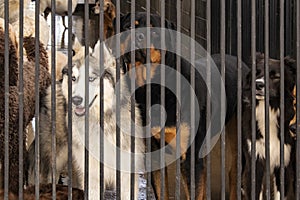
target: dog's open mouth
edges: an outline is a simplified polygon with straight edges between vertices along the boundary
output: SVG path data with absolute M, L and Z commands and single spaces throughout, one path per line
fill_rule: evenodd
M 80 117 L 85 115 L 85 107 L 83 106 L 76 106 L 74 110 L 75 114 Z M 97 94 L 93 99 L 89 105 L 89 109 L 91 107 L 97 97 Z

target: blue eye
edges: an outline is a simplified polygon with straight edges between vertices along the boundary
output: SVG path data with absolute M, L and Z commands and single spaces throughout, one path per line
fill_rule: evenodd
M 97 77 L 89 77 L 89 82 L 93 82 L 96 78 Z

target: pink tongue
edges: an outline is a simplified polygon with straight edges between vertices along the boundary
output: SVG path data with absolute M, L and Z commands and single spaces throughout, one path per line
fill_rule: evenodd
M 85 113 L 85 108 L 77 107 L 76 109 L 75 107 L 75 112 L 76 114 L 81 115 Z

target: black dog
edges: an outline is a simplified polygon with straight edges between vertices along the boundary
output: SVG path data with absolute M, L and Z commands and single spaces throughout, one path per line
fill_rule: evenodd
M 165 132 L 166 143 L 171 145 L 171 147 L 176 148 L 176 144 L 172 140 L 176 139 L 176 127 L 181 129 L 180 139 L 181 153 L 181 171 L 187 199 L 190 199 L 191 189 L 191 167 L 190 165 L 192 156 L 195 160 L 195 176 L 196 198 L 201 199 L 205 197 L 205 175 L 203 175 L 205 167 L 203 161 L 203 157 L 199 158 L 199 154 L 206 132 L 206 111 L 207 95 L 211 95 L 212 101 L 213 99 L 213 94 L 207 93 L 208 89 L 206 85 L 204 75 L 207 68 L 206 58 L 197 60 L 195 64 L 196 68 L 205 71 L 201 74 L 196 70 L 195 77 L 195 87 L 192 89 L 196 96 L 196 105 L 199 109 L 200 121 L 196 128 L 195 139 L 191 141 L 190 113 L 193 113 L 190 109 L 190 98 L 191 94 L 190 89 L 184 84 L 180 89 L 181 97 L 179 100 L 176 96 L 167 86 L 165 89 L 165 109 L 166 113 Z M 161 76 L 161 58 L 165 55 L 165 65 L 173 69 L 173 71 L 168 71 L 165 76 L 166 85 L 174 85 L 176 77 L 176 56 L 174 52 L 164 51 L 159 50 L 161 41 L 160 33 L 151 30 L 150 34 L 151 36 L 150 56 L 151 100 L 150 105 L 161 104 L 161 88 L 160 84 Z M 124 63 L 125 72 L 131 69 L 133 63 L 135 63 L 136 77 L 137 84 L 139 87 L 135 92 L 136 100 L 141 109 L 144 124 L 145 126 L 148 113 L 146 109 L 146 92 L 147 90 L 145 74 L 147 58 L 147 52 L 146 48 L 140 48 L 135 51 L 135 61 L 131 60 L 130 48 L 131 42 L 130 34 L 125 34 L 121 36 L 121 52 Z M 232 56 L 226 55 L 225 60 L 225 64 L 226 68 L 225 73 L 225 90 L 230 92 L 230 96 L 226 94 L 227 102 L 226 106 L 227 108 L 225 123 L 229 122 L 235 115 L 236 110 L 237 88 L 237 59 Z M 154 116 L 152 111 L 151 121 L 152 135 L 153 135 L 151 147 L 153 151 L 160 149 L 160 117 Z M 169 28 L 166 31 L 166 49 L 174 49 L 175 41 L 171 31 L 176 29 L 175 25 L 166 20 L 164 28 Z M 194 67 L 183 58 L 180 61 L 181 69 L 180 73 L 189 84 L 191 80 L 191 68 Z M 160 170 L 152 171 L 152 184 L 157 198 L 160 199 Z M 146 13 L 135 13 L 135 28 L 140 28 L 147 27 L 146 22 Z M 131 30 L 131 13 L 121 17 L 121 32 Z M 142 31 L 136 30 L 135 34 L 136 38 L 135 42 L 137 47 L 142 47 L 146 42 L 146 34 Z M 161 18 L 157 15 L 150 15 L 150 27 L 161 27 Z M 220 55 L 211 56 L 220 71 L 221 62 Z M 180 125 L 176 126 L 177 119 L 176 106 L 180 100 Z M 213 121 L 210 123 L 220 132 L 222 127 L 218 127 L 217 122 Z M 195 154 L 191 155 L 191 149 L 188 144 L 195 144 Z M 248 67 L 243 63 L 243 76 L 248 72 Z M 167 186 L 166 186 L 164 198 L 168 200 Z M 152 160 L 152 164 L 161 162 L 159 160 Z M 217 101 L 221 103 L 221 99 L 214 99 Z M 173 184 L 169 182 L 170 185 L 175 185 L 175 179 Z M 217 79 L 217 77 L 212 77 L 212 79 Z M 233 182 L 237 178 L 232 178 Z M 163 56 L 162 52 L 166 53 Z M 139 72 L 140 69 L 143 73 Z
M 195 65 L 197 69 L 203 69 L 203 75 L 196 71 L 195 76 L 195 87 L 192 89 L 196 96 L 196 107 L 200 109 L 196 115 L 199 115 L 200 121 L 196 126 L 195 140 L 191 139 L 190 114 L 195 111 L 190 109 L 190 100 L 191 92 L 188 86 L 182 84 L 180 90 L 181 98 L 177 98 L 174 92 L 169 88 L 165 86 L 165 109 L 166 113 L 165 132 L 165 142 L 175 149 L 174 140 L 178 134 L 176 127 L 181 129 L 180 136 L 181 158 L 181 171 L 187 199 L 190 199 L 191 189 L 191 177 L 190 173 L 192 169 L 190 165 L 192 156 L 195 159 L 195 175 L 196 199 L 205 199 L 205 165 L 202 157 L 199 159 L 199 154 L 206 132 L 206 107 L 208 91 L 205 81 L 206 77 L 203 76 L 207 69 L 206 57 L 196 61 Z M 132 43 L 129 33 L 121 35 L 121 51 L 124 69 L 128 72 L 135 63 L 136 81 L 136 85 L 140 87 L 135 91 L 136 100 L 140 107 L 142 114 L 144 126 L 146 123 L 148 112 L 146 108 L 146 96 L 147 90 L 145 73 L 150 65 L 151 93 L 150 105 L 161 104 L 161 67 L 167 71 L 164 78 L 167 86 L 176 84 L 176 54 L 173 52 L 160 50 L 160 44 L 162 40 L 161 35 L 156 29 L 150 29 L 151 45 L 148 49 L 150 53 L 149 63 L 147 63 L 147 50 L 144 45 L 147 41 L 146 32 L 136 29 L 135 34 L 135 45 L 140 48 L 134 51 L 135 57 L 134 61 L 131 60 L 130 47 Z M 226 69 L 225 72 L 225 89 L 230 92 L 230 95 L 226 94 L 227 101 L 226 124 L 234 116 L 236 111 L 237 79 L 237 59 L 232 56 L 226 55 L 225 60 Z M 151 145 L 152 151 L 160 149 L 160 115 L 160 111 L 156 112 L 151 111 L 151 130 L 153 136 Z M 176 41 L 171 31 L 176 29 L 175 25 L 166 20 L 164 28 L 168 29 L 165 33 L 166 49 L 174 49 Z M 180 74 L 190 85 L 191 77 L 191 64 L 181 57 L 180 62 L 181 69 Z M 160 170 L 152 171 L 152 183 L 157 199 L 161 199 L 160 184 Z M 146 13 L 137 12 L 135 15 L 135 28 L 143 28 L 147 27 L 146 20 Z M 120 26 L 121 32 L 131 30 L 131 13 L 121 17 Z M 157 15 L 150 15 L 150 27 L 161 27 L 161 18 Z M 211 56 L 219 71 L 221 63 L 220 55 Z M 178 101 L 180 101 L 180 112 L 179 127 L 177 127 L 176 108 Z M 165 65 L 174 70 L 173 71 L 161 66 L 161 61 L 163 56 L 165 57 Z M 168 199 L 168 186 L 166 185 L 165 190 L 164 199 Z M 192 155 L 189 143 L 195 146 L 195 153 Z M 156 164 L 160 165 L 160 160 L 152 160 L 152 168 Z M 243 63 L 243 72 L 248 74 L 248 67 Z M 216 124 L 211 125 L 221 132 L 221 127 Z M 236 177 L 231 179 L 236 182 Z M 212 77 L 213 80 L 219 77 Z M 220 99 L 214 99 L 220 102 Z
M 280 128 L 284 129 L 284 155 L 285 177 L 285 194 L 289 195 L 288 199 L 293 199 L 293 171 L 292 167 L 294 146 L 294 140 L 290 132 L 290 123 L 295 113 L 293 106 L 293 97 L 292 93 L 295 83 L 295 78 L 293 74 L 295 70 L 294 66 L 290 64 L 287 59 L 284 69 L 284 80 L 285 84 L 284 91 L 284 105 L 285 109 L 284 114 L 284 127 L 280 127 L 280 60 L 269 59 L 269 101 L 270 105 L 269 110 L 269 114 L 270 152 L 270 177 L 265 176 L 265 161 L 265 91 L 264 58 L 264 54 L 257 54 L 256 77 L 256 159 L 256 174 L 255 199 L 259 199 L 261 194 L 264 199 L 264 191 L 265 189 L 263 181 L 267 178 L 271 178 L 271 192 L 274 199 L 279 194 L 278 191 L 280 187 L 279 181 L 280 173 L 279 169 L 280 165 Z M 251 140 L 252 136 L 251 121 L 251 71 L 247 77 L 247 83 L 244 89 L 244 103 L 243 126 L 243 149 L 246 162 L 243 173 L 243 186 L 245 199 L 251 199 L 251 179 Z M 273 181 L 274 177 L 276 181 Z

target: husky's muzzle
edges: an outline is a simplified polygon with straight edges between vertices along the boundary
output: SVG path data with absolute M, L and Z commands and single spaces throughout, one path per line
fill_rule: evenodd
M 76 115 L 80 117 L 85 115 L 85 107 L 81 105 L 83 101 L 83 98 L 79 96 L 75 96 L 73 97 L 72 98 L 72 102 L 74 106 L 75 104 L 75 108 L 74 111 Z M 93 99 L 89 105 L 89 109 L 91 107 L 97 97 L 97 94 Z

